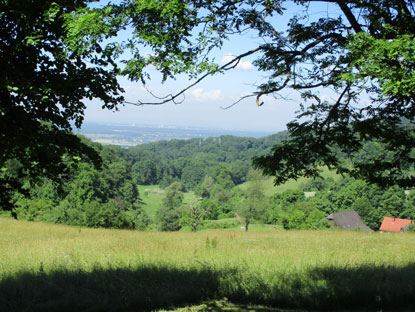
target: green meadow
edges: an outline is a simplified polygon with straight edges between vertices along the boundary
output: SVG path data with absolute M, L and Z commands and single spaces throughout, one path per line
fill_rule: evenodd
M 414 309 L 413 295 L 415 288 L 415 254 L 413 234 L 369 233 L 353 231 L 285 231 L 279 230 L 257 231 L 214 231 L 194 233 L 177 232 L 169 233 L 147 231 L 143 232 L 124 230 L 92 229 L 13 220 L 0 217 L 0 311 L 156 311 L 160 310 L 197 311 L 246 311 L 250 310 L 267 311 L 272 309 L 337 310 L 359 309 L 364 310 L 399 309 Z
M 266 196 L 271 196 L 277 193 L 281 193 L 285 191 L 301 189 L 302 185 L 311 180 L 311 178 L 300 177 L 297 180 L 291 179 L 284 183 L 276 186 L 274 184 L 274 178 L 264 177 L 261 181 L 257 182 L 261 184 L 261 189 Z M 336 181 L 337 181 L 342 177 L 334 171 L 330 170 L 326 167 L 321 167 L 321 176 L 326 179 L 331 178 Z M 247 189 L 249 182 L 244 183 L 237 186 L 237 187 L 243 190 Z
M 139 185 L 138 188 L 141 199 L 143 203 L 143 208 L 152 220 L 155 220 L 157 211 L 159 210 L 162 205 L 163 198 L 165 195 L 165 190 L 161 189 L 158 185 Z M 183 205 L 188 205 L 188 204 L 197 200 L 196 195 L 192 192 L 184 192 Z

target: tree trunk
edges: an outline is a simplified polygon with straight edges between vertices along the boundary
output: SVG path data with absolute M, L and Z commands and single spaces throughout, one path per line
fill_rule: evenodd
M 250 222 L 251 221 L 247 220 L 245 222 L 245 231 L 248 231 L 248 229 Z
M 198 225 L 199 221 L 196 221 L 193 223 L 192 232 L 196 232 L 197 230 Z

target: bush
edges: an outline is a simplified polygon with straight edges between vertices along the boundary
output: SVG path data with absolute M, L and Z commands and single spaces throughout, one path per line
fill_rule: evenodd
M 84 211 L 83 226 L 92 227 L 115 228 L 131 228 L 132 225 L 127 216 L 125 212 L 120 210 L 117 202 L 111 199 L 108 203 L 102 204 L 96 201 L 88 203 L 83 206 Z
M 296 209 L 295 209 L 288 212 L 282 216 L 282 224 L 285 230 L 286 229 L 302 229 L 306 228 L 305 222 L 306 220 L 306 216 L 304 212 L 300 210 Z
M 310 214 L 307 219 L 306 222 L 306 228 L 309 229 L 316 229 L 314 230 L 329 228 L 331 227 L 331 225 L 326 218 L 326 214 L 322 211 L 317 209 L 314 209 Z
M 323 229 L 331 227 L 330 223 L 326 219 L 325 213 L 317 209 L 313 209 L 308 213 L 302 210 L 298 209 L 291 209 L 282 215 L 282 224 L 285 229 Z
M 150 219 L 148 215 L 143 209 L 139 208 L 137 210 L 129 212 L 130 218 L 133 225 L 136 230 L 142 230 L 140 231 L 147 229 L 150 223 Z
M 162 231 L 178 231 L 181 227 L 180 223 L 181 215 L 180 211 L 176 208 L 177 209 L 173 208 L 161 207 L 157 213 L 157 219 L 159 223 L 159 229 Z
M 15 205 L 16 207 L 16 213 L 19 218 L 25 219 L 29 221 L 44 221 L 48 219 L 48 216 L 51 212 L 54 206 L 53 201 L 45 199 L 28 199 L 24 198 L 18 200 Z
M 414 223 L 411 223 L 411 225 L 410 223 L 406 229 L 406 232 L 415 233 L 415 225 Z

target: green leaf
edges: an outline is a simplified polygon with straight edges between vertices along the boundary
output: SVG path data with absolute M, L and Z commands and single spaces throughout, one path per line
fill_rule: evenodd
M 11 92 L 16 92 L 20 89 L 18 87 L 8 86 L 7 85 L 7 90 Z
M 58 14 L 60 10 L 60 5 L 55 2 L 53 2 L 50 7 L 48 11 L 45 12 L 44 16 L 46 21 L 53 22 Z

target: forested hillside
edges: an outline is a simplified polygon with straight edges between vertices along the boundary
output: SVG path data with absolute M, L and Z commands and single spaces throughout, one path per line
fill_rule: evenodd
M 216 138 L 163 141 L 140 145 L 127 149 L 116 146 L 103 146 L 81 137 L 83 141 L 98 152 L 103 161 L 101 169 L 96 169 L 88 158 L 80 159 L 67 158 L 64 164 L 70 168 L 63 177 L 65 183 L 61 186 L 46 178 L 39 178 L 35 184 L 23 179 L 23 191 L 15 193 L 11 203 L 14 207 L 14 213 L 17 218 L 91 227 L 173 230 L 186 229 L 195 231 L 202 228 L 223 228 L 244 226 L 247 230 L 251 224 L 267 224 L 287 229 L 318 229 L 330 227 L 325 217 L 333 212 L 354 209 L 360 214 L 364 222 L 373 229 L 378 229 L 384 216 L 415 218 L 415 197 L 413 193 L 397 186 L 382 188 L 364 181 L 346 178 L 322 168 L 322 177 L 289 182 L 279 187 L 273 187 L 271 179 L 262 176 L 261 172 L 254 170 L 251 165 L 251 158 L 269 152 L 269 148 L 286 137 L 286 133 L 282 133 L 258 139 L 224 136 Z M 21 166 L 17 160 L 9 161 L 10 170 L 1 174 L 18 178 Z M 366 147 L 367 154 L 376 153 L 376 143 Z M 140 187 L 145 193 L 139 193 Z M 242 217 L 235 218 L 236 213 Z
M 286 135 L 282 133 L 260 139 L 225 136 L 217 138 L 163 141 L 127 149 L 116 146 L 103 146 L 81 137 L 84 143 L 95 149 L 103 160 L 102 169 L 96 169 L 88 158 L 81 159 L 67 158 L 64 164 L 70 168 L 63 177 L 65 183 L 61 186 L 46 178 L 40 178 L 34 183 L 22 178 L 20 182 L 24 185 L 23 190 L 15 193 L 11 203 L 14 207 L 13 214 L 19 218 L 93 227 L 135 228 L 140 229 L 146 228 L 150 221 L 143 209 L 137 185 L 159 185 L 163 188 L 180 181 L 179 192 L 192 191 L 205 180 L 209 178 L 223 190 L 229 190 L 246 180 L 247 174 L 251 167 L 250 158 L 265 152 Z M 1 173 L 5 178 L 20 179 L 22 166 L 17 160 L 9 160 L 8 164 L 9 170 Z
M 237 185 L 246 181 L 246 175 L 251 165 L 252 157 L 263 155 L 268 152 L 273 145 L 287 138 L 285 131 L 277 134 L 258 139 L 229 136 L 221 136 L 216 138 L 162 141 L 140 145 L 129 149 L 125 149 L 113 147 L 117 154 L 128 162 L 132 167 L 132 173 L 137 183 L 144 185 L 159 184 L 163 189 L 175 181 L 180 181 L 186 190 L 191 190 L 203 180 L 206 175 L 213 177 L 221 177 L 233 185 Z

